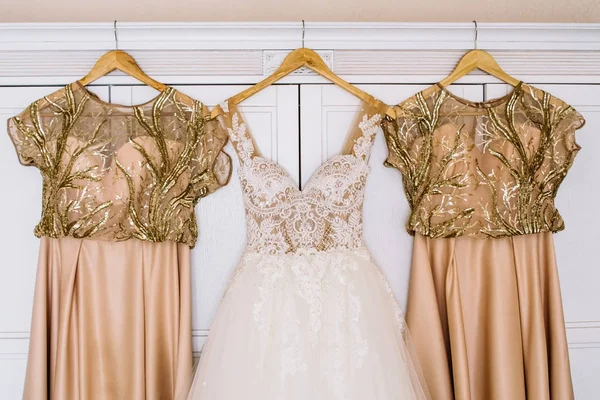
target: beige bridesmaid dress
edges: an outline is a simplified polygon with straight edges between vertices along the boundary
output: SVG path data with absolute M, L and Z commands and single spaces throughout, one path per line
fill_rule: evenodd
M 226 133 L 217 123 L 210 121 L 206 107 L 170 87 L 146 104 L 130 106 L 105 103 L 79 84 L 72 84 L 33 103 L 19 115 L 8 120 L 8 130 L 22 164 L 38 167 L 43 179 L 42 214 L 34 234 L 41 238 L 24 398 L 33 400 L 154 399 L 168 400 L 187 395 L 192 375 L 190 267 L 190 248 L 194 246 L 198 233 L 193 208 L 200 199 L 226 183 L 230 173 L 230 159 L 222 150 L 227 138 Z
M 580 148 L 575 142 L 575 131 L 585 124 L 582 116 L 567 104 L 543 91 L 522 83 L 505 97 L 482 103 L 474 103 L 455 96 L 439 85 L 428 95 L 419 93 L 396 107 L 397 119 L 383 122 L 389 150 L 387 165 L 400 170 L 411 213 L 406 226 L 414 241 L 407 320 L 433 400 L 459 399 L 464 400 L 564 400 L 573 399 L 573 393 L 560 289 L 554 251 L 552 234 L 565 228 L 554 202 L 555 195 Z

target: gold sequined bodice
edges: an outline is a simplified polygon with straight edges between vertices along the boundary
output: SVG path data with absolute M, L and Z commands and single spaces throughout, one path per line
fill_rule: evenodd
M 8 120 L 8 130 L 22 164 L 37 166 L 43 178 L 42 213 L 41 220 L 35 229 L 35 236 L 89 238 L 120 241 L 132 238 L 155 242 L 170 241 L 194 245 L 198 235 L 193 206 L 202 198 L 228 182 L 230 171 L 230 158 L 221 151 L 227 139 L 227 134 L 216 121 L 209 121 L 208 110 L 200 103 L 169 87 L 154 99 L 142 105 L 130 107 L 103 102 L 80 85 L 72 84 L 33 103 L 19 115 Z
M 584 125 L 584 118 L 567 104 L 545 92 L 521 83 L 508 96 L 483 103 L 473 103 L 457 97 L 439 86 L 427 97 L 422 91 L 395 108 L 397 119 L 384 121 L 384 129 L 389 151 L 386 164 L 401 171 L 406 196 L 412 210 L 407 225 L 408 232 L 436 238 L 469 235 L 477 237 L 502 237 L 543 232 L 556 232 L 564 229 L 564 223 L 554 204 L 555 196 L 580 147 L 575 143 L 575 130 Z

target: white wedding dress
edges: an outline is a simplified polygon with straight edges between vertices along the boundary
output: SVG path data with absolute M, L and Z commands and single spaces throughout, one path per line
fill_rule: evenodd
M 244 194 L 247 222 L 247 248 L 223 298 L 197 368 L 189 399 L 200 400 L 405 400 L 428 399 L 408 346 L 408 335 L 402 313 L 385 278 L 372 260 L 362 240 L 362 211 L 365 183 L 369 172 L 368 159 L 372 142 L 382 118 L 381 114 L 361 109 L 357 125 L 350 134 L 347 152 L 333 157 L 320 166 L 301 191 L 293 180 L 279 165 L 260 156 L 240 113 L 224 104 L 224 120 L 240 160 L 239 174 Z

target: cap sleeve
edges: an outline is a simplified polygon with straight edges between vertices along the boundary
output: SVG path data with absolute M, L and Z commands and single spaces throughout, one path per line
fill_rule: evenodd
M 8 119 L 7 124 L 7 132 L 14 146 L 19 160 L 22 165 L 29 166 L 35 166 L 42 170 L 51 168 L 53 164 L 52 155 L 52 143 L 55 139 L 57 134 L 61 133 L 63 120 L 55 111 L 64 106 L 65 100 L 65 88 L 60 89 L 32 103 L 18 115 Z
M 207 155 L 212 171 L 219 187 L 226 186 L 231 177 L 232 169 L 231 157 L 223 149 L 228 140 L 228 135 L 226 129 L 217 118 L 209 119 L 211 114 L 207 114 L 207 121 L 205 127 L 206 131 L 207 145 L 208 150 Z
M 43 163 L 43 154 L 47 151 L 46 146 L 46 133 L 44 120 L 41 116 L 39 110 L 39 101 L 36 101 L 18 115 L 8 119 L 7 130 L 10 138 L 14 146 L 20 163 L 26 166 L 35 166 L 40 167 Z
M 541 131 L 544 139 L 545 159 L 544 165 L 539 167 L 544 173 L 545 178 L 541 184 L 549 190 L 556 194 L 573 164 L 575 158 L 581 148 L 575 138 L 576 131 L 584 126 L 585 120 L 582 115 L 571 106 L 562 100 L 540 89 L 527 86 L 523 99 L 527 116 L 537 130 Z M 561 229 L 565 225 L 561 222 L 557 225 Z
M 559 103 L 554 110 L 554 122 L 556 131 L 560 132 L 563 140 L 565 150 L 575 152 L 579 151 L 581 147 L 576 140 L 576 131 L 582 128 L 585 124 L 585 119 L 579 112 L 569 105 L 558 99 Z
M 383 129 L 388 149 L 388 156 L 385 162 L 386 166 L 398 169 L 403 175 L 409 174 L 412 167 L 411 161 L 414 157 L 413 153 L 415 142 L 420 138 L 418 123 L 418 119 L 415 113 L 415 109 L 411 105 L 411 98 L 403 103 L 394 107 L 397 118 L 393 119 L 386 117 L 384 121 Z
M 227 142 L 228 138 L 226 130 L 218 120 L 210 118 L 210 113 L 206 106 L 202 105 L 202 117 L 204 121 L 203 126 L 204 131 L 197 150 L 198 155 L 197 159 L 198 161 L 192 168 L 192 175 L 201 177 L 198 192 L 198 198 L 204 197 L 214 192 L 220 188 L 228 184 L 232 171 L 232 165 L 230 156 L 223 149 Z
M 583 116 L 571 106 L 562 100 L 542 90 L 530 86 L 525 88 L 525 93 L 522 99 L 529 119 L 541 129 L 551 132 L 551 138 L 553 142 L 552 148 L 555 153 L 555 158 L 563 156 L 570 158 L 575 155 L 580 148 L 576 141 L 575 132 L 586 124 Z

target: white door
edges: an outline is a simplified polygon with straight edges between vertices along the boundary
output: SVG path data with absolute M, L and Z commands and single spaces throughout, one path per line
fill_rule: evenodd
M 2 186 L 0 198 L 0 210 L 2 210 L 2 220 L 0 226 L 0 398 L 5 399 L 21 399 L 25 373 L 37 262 L 39 241 L 33 234 L 34 227 L 39 221 L 41 213 L 41 196 L 42 182 L 40 172 L 34 167 L 25 167 L 20 165 L 13 145 L 6 131 L 6 120 L 19 113 L 34 101 L 59 89 L 56 85 L 46 87 L 0 87 L 0 169 L 2 173 Z M 104 98 L 108 97 L 108 87 L 95 87 L 90 89 Z
M 199 228 L 199 240 L 193 252 L 192 290 L 193 312 L 193 350 L 197 358 L 207 336 L 214 316 L 231 274 L 241 257 L 245 244 L 245 217 L 241 190 L 237 173 L 238 160 L 233 148 L 229 143 L 225 150 L 232 158 L 234 169 L 230 183 L 225 187 L 201 200 L 196 211 Z M 239 108 L 243 114 L 263 156 L 280 163 L 297 182 L 299 177 L 298 85 L 274 85 L 249 98 Z M 178 90 L 204 103 L 211 108 L 219 102 L 243 90 L 245 86 L 198 86 L 174 87 Z M 147 86 L 122 86 L 111 88 L 111 102 L 125 104 L 140 104 L 154 97 L 157 92 Z
M 404 227 L 410 211 L 403 190 L 400 172 L 394 169 L 384 167 L 383 163 L 387 156 L 387 150 L 383 134 L 380 129 L 376 137 L 370 160 L 371 171 L 367 182 L 364 209 L 364 234 L 366 243 L 376 262 L 389 280 L 395 295 L 405 311 L 412 247 L 412 237 L 407 234 Z M 301 107 L 301 181 L 305 183 L 318 166 L 341 150 L 357 112 L 360 100 L 351 94 L 334 85 L 301 85 L 300 91 Z M 426 85 L 359 85 L 360 88 L 389 104 L 397 104 L 426 87 Z M 454 85 L 451 90 L 457 95 L 479 101 L 483 100 L 483 87 L 479 85 Z
M 598 245 L 600 241 L 600 215 L 597 211 L 600 197 L 600 188 L 598 184 L 600 173 L 600 165 L 595 154 L 600 146 L 600 86 L 588 85 L 532 84 L 565 101 L 583 114 L 586 119 L 586 125 L 576 133 L 576 139 L 582 148 L 575 160 L 572 168 L 562 185 L 557 195 L 557 207 L 565 221 L 566 230 L 554 235 L 561 284 L 573 378 L 576 398 L 583 400 L 597 399 L 600 388 L 600 295 L 598 287 L 600 280 L 600 263 L 598 259 Z M 510 86 L 502 84 L 485 85 L 487 97 L 491 99 L 503 96 L 513 90 Z

